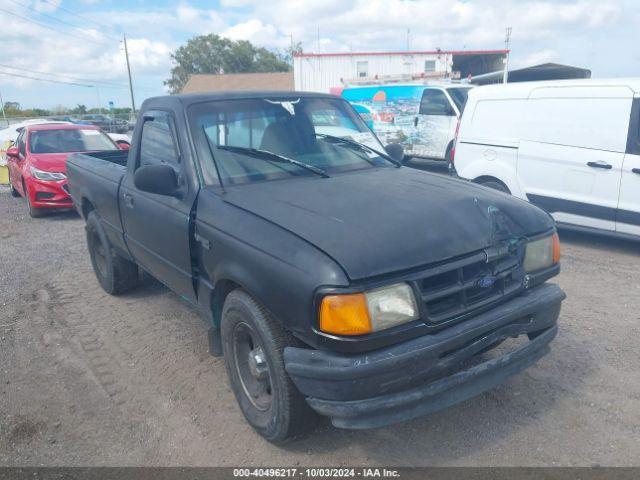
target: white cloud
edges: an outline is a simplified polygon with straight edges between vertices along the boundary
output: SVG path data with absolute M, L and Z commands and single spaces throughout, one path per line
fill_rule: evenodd
M 53 12 L 57 10 L 61 4 L 61 0 L 49 0 L 47 1 L 37 0 L 33 2 L 33 7 L 36 12 Z
M 290 40 L 279 33 L 278 29 L 274 26 L 270 24 L 265 24 L 261 21 L 257 19 L 251 19 L 245 22 L 238 23 L 226 29 L 222 35 L 233 40 L 247 40 L 257 45 L 267 45 L 273 47 L 284 47 L 288 45 Z
M 197 34 L 216 33 L 234 39 L 246 39 L 259 46 L 278 49 L 288 46 L 292 34 L 294 42 L 302 42 L 304 51 L 317 51 L 319 27 L 321 52 L 404 50 L 409 27 L 411 49 L 486 49 L 503 48 L 505 26 L 513 27 L 511 65 L 523 66 L 552 61 L 593 68 L 595 75 L 629 75 L 640 70 L 640 55 L 631 56 L 620 53 L 637 38 L 636 26 L 640 19 L 636 0 L 453 0 L 446 2 L 439 0 L 274 0 L 220 0 L 220 9 L 201 7 L 184 0 L 162 8 L 150 0 L 140 0 L 123 4 L 122 8 L 104 7 L 111 1 L 75 10 L 89 20 L 81 31 L 56 23 L 39 12 L 80 24 L 79 19 L 67 16 L 60 7 L 60 0 L 20 0 L 26 7 L 7 3 L 6 9 L 60 29 L 56 32 L 0 12 L 0 22 L 3 26 L 1 62 L 19 67 L 123 84 L 127 84 L 126 69 L 121 45 L 117 39 L 127 31 L 134 83 L 160 86 L 169 75 L 171 52 Z M 0 86 L 19 85 L 34 98 L 33 103 L 48 102 L 46 84 L 0 75 Z M 86 4 L 100 0 L 80 0 Z
M 552 49 L 546 49 L 542 50 L 536 51 L 524 56 L 526 57 L 519 58 L 513 63 L 513 67 L 523 67 L 539 65 L 541 64 L 557 62 L 560 56 L 558 52 Z

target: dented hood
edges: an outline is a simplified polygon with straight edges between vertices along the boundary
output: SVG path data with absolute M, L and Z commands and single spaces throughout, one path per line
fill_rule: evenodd
M 309 177 L 252 184 L 230 188 L 224 197 L 226 201 L 263 218 L 301 237 L 337 261 L 351 279 L 359 279 L 422 266 L 479 250 L 506 239 L 544 232 L 554 227 L 552 219 L 540 209 L 511 196 L 467 182 L 404 167 L 374 169 L 333 176 L 329 178 Z

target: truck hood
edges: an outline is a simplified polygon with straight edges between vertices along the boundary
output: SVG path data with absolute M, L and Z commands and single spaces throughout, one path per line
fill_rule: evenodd
M 548 231 L 555 225 L 549 215 L 528 203 L 508 195 L 467 182 L 404 167 L 374 169 L 337 175 L 330 178 L 310 177 L 251 184 L 229 188 L 224 198 L 227 202 L 265 219 L 301 237 L 337 261 L 352 280 L 365 278 L 422 266 L 479 250 L 504 240 Z

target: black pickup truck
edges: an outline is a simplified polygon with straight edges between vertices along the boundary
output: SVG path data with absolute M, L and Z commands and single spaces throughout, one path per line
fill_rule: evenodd
M 383 147 L 349 104 L 331 95 L 291 92 L 256 92 L 167 96 L 149 99 L 142 105 L 130 151 L 72 155 L 67 168 L 71 197 L 86 223 L 88 249 L 98 282 L 110 294 L 121 294 L 136 285 L 140 267 L 195 306 L 208 323 L 211 354 L 224 356 L 229 380 L 243 414 L 256 431 L 272 442 L 281 442 L 310 429 L 319 415 L 328 416 L 336 427 L 361 429 L 383 426 L 442 409 L 498 385 L 543 357 L 557 332 L 557 320 L 564 294 L 558 286 L 544 282 L 559 272 L 559 243 L 552 217 L 528 203 L 478 185 L 401 166 L 398 145 Z M 513 336 L 519 338 L 511 349 L 491 350 Z

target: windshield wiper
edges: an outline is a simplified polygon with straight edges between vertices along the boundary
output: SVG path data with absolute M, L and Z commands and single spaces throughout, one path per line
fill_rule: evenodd
M 222 145 L 218 145 L 217 148 L 221 150 L 232 151 L 230 152 L 241 153 L 252 155 L 256 158 L 272 161 L 292 164 L 312 172 L 324 178 L 329 178 L 329 175 L 323 170 L 319 168 L 279 154 L 269 151 L 260 149 L 245 147 Z
M 316 133 L 315 135 L 318 137 L 333 140 L 337 142 L 356 147 L 362 151 L 371 152 L 379 156 L 393 164 L 398 168 L 402 166 L 402 164 L 388 155 L 359 142 L 346 138 L 326 134 Z

